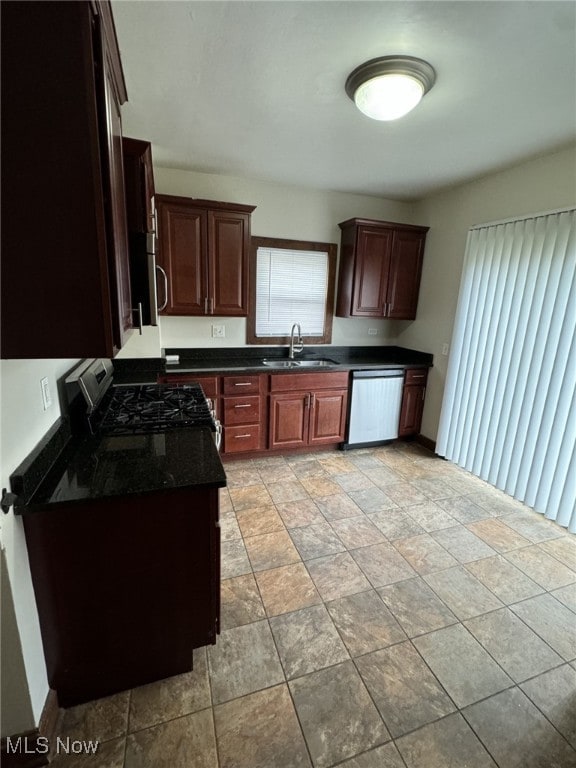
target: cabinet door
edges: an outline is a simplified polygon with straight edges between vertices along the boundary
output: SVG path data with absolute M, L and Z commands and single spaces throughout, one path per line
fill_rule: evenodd
M 168 277 L 168 289 L 167 304 L 162 313 L 172 315 L 204 315 L 208 297 L 205 250 L 206 236 L 206 212 L 195 207 L 167 202 L 157 197 L 157 212 L 159 219 L 159 246 L 158 263 L 165 271 Z M 166 296 L 159 295 L 160 305 Z M 160 295 L 163 289 L 159 287 Z
M 247 214 L 222 210 L 208 211 L 208 267 L 209 285 L 208 289 L 209 303 L 208 313 L 219 316 L 247 316 L 247 284 L 250 231 L 250 216 Z
M 151 146 L 149 142 L 131 138 L 123 137 L 124 178 L 126 194 L 126 207 L 128 228 L 129 232 L 143 232 L 150 233 L 155 232 L 153 199 L 155 194 L 154 185 Z
M 192 649 L 214 643 L 220 626 L 220 532 L 218 524 L 219 489 L 193 487 L 59 505 L 50 514 L 28 515 L 23 518 L 31 571 L 37 602 L 49 685 L 56 690 L 60 706 L 68 707 L 189 671 L 192 666 Z M 156 539 L 160 525 L 162 529 L 162 547 Z M 79 541 L 90 542 L 90 546 L 78 547 Z
M 415 435 L 420 432 L 425 392 L 425 386 L 419 384 L 415 385 L 408 385 L 404 387 L 399 426 L 399 436 L 404 436 Z
M 112 163 L 115 175 L 109 186 L 106 158 L 108 129 L 100 31 L 105 17 L 113 28 L 110 3 L 56 2 L 2 3 L 2 185 L 1 334 L 0 351 L 3 358 L 58 358 L 113 357 L 120 343 L 112 318 L 122 316 L 126 322 L 117 322 L 117 327 L 130 324 L 127 311 L 116 312 L 117 293 L 113 278 L 114 260 L 110 244 L 116 240 L 108 231 L 111 223 L 108 188 L 114 188 L 114 222 L 122 217 L 121 193 L 122 175 L 118 170 L 117 135 L 110 140 L 116 156 Z M 119 131 L 118 112 L 109 116 L 115 131 Z M 122 303 L 127 296 L 126 285 L 121 283 Z M 118 234 L 117 244 L 125 243 L 125 235 Z M 119 102 L 126 98 L 120 86 Z M 118 55 L 118 80 L 122 80 Z M 116 45 L 112 34 L 109 46 Z
M 397 230 L 394 234 L 392 248 L 386 301 L 388 307 L 386 316 L 390 318 L 403 319 L 414 319 L 416 314 L 421 274 L 424 245 L 426 233 L 409 230 Z
M 357 233 L 356 256 L 354 275 L 354 285 L 352 315 L 370 317 L 383 317 L 384 310 L 393 234 L 393 230 L 364 227 L 359 227 Z
M 344 440 L 347 399 L 347 390 L 336 390 L 334 391 L 320 391 L 312 393 L 310 411 L 310 422 L 309 445 L 337 443 Z
M 111 54 L 104 34 L 102 40 L 102 51 L 104 82 L 103 81 L 105 110 L 106 130 L 103 132 L 106 144 L 102 152 L 106 173 L 104 194 L 109 216 L 108 241 L 112 285 L 115 292 L 115 301 L 113 301 L 113 318 L 114 340 L 117 347 L 121 348 L 128 337 L 128 332 L 133 326 L 130 280 L 130 272 L 123 173 L 122 138 L 122 128 L 119 98 L 116 92 L 113 69 L 110 59 Z
M 270 449 L 281 448 L 291 448 L 305 446 L 308 442 L 309 413 L 310 393 L 304 392 L 298 392 L 291 394 L 282 394 L 272 395 L 270 399 Z

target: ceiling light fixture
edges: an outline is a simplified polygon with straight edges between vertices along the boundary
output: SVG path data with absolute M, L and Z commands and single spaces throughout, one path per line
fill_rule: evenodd
M 432 66 L 424 60 L 407 56 L 387 56 L 370 60 L 356 68 L 347 79 L 345 87 L 346 93 L 355 103 L 359 110 L 373 119 L 385 121 L 394 120 L 405 115 L 415 107 L 434 84 L 436 75 Z

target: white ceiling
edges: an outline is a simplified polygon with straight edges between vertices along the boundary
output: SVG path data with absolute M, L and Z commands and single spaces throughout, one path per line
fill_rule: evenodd
M 154 161 L 161 166 L 256 178 L 275 182 L 409 200 L 563 146 L 576 139 L 576 3 L 571 0 L 508 1 L 366 0 L 274 0 L 234 2 L 183 0 L 112 0 L 129 98 L 123 109 L 124 134 L 152 141 Z M 437 82 L 413 113 L 395 122 L 375 122 L 359 113 L 343 91 L 347 75 L 361 63 L 377 56 L 404 54 L 426 59 L 436 68 Z

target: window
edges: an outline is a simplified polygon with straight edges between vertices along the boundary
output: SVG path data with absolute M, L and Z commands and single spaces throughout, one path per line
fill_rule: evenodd
M 294 241 L 266 238 L 252 238 L 250 310 L 247 329 L 248 343 L 257 344 L 278 344 L 289 343 L 292 324 L 299 323 L 307 344 L 322 344 L 331 342 L 332 321 L 333 312 L 336 252 L 336 244 Z

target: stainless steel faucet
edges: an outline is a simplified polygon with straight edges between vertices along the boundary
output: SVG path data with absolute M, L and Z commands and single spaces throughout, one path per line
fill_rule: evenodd
M 301 328 L 299 323 L 296 323 L 292 326 L 290 338 L 289 359 L 294 359 L 294 354 L 302 352 L 304 348 L 304 343 L 302 339 Z M 295 332 L 296 328 L 298 335 L 296 343 L 295 341 Z

